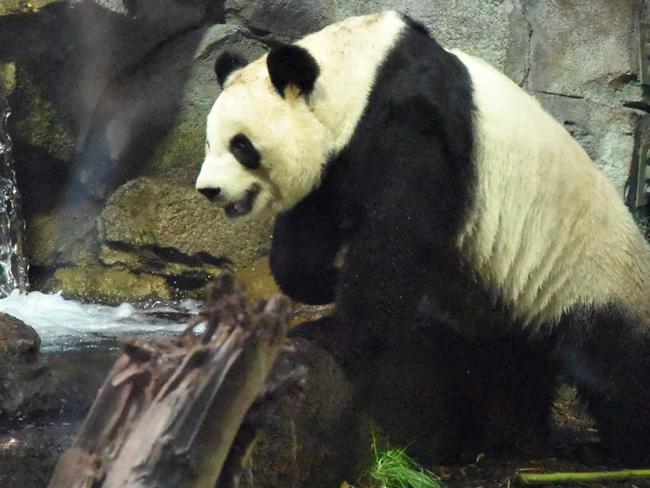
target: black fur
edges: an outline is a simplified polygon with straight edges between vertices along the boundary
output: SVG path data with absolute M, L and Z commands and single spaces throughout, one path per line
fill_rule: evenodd
M 238 161 L 241 164 L 245 167 L 252 170 L 259 168 L 261 160 L 261 156 L 248 137 L 243 134 L 236 134 L 231 140 L 229 144 L 230 151 Z
M 308 96 L 313 90 L 317 78 L 319 74 L 319 68 L 316 61 L 307 50 L 299 46 L 286 44 L 273 48 L 268 55 L 267 60 L 267 66 L 271 81 L 280 96 L 284 96 L 286 87 L 291 84 L 295 85 L 303 95 Z
M 599 430 L 607 448 L 626 465 L 643 465 L 650 457 L 650 339 L 650 331 L 640 326 L 640 320 L 615 304 L 595 309 L 583 308 L 570 312 L 558 326 L 557 357 L 563 364 L 565 373 L 576 386 L 580 394 L 586 401 L 596 419 Z
M 244 57 L 237 53 L 226 51 L 219 55 L 215 64 L 215 71 L 219 85 L 222 87 L 229 75 L 234 71 L 247 65 L 248 61 Z

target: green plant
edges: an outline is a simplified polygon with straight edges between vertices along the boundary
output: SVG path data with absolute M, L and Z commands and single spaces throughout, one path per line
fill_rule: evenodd
M 444 488 L 442 481 L 434 475 L 426 472 L 406 454 L 405 450 L 401 449 L 390 448 L 383 450 L 378 450 L 374 437 L 373 442 L 374 461 L 368 473 L 369 477 L 378 488 Z

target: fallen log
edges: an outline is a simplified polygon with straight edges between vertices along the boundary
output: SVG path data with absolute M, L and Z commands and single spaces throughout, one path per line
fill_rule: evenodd
M 98 488 L 135 487 L 214 488 L 243 417 L 262 389 L 287 333 L 290 308 L 287 298 L 276 296 L 253 307 L 247 304 L 242 289 L 235 285 L 233 275 L 225 274 L 216 281 L 208 308 L 179 337 L 150 343 L 134 340 L 128 342 L 99 392 L 73 445 L 59 458 L 49 488 Z M 206 329 L 201 333 L 196 332 L 199 324 Z

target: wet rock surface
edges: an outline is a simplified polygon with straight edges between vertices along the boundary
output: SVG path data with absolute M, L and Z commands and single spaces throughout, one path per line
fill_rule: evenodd
M 54 383 L 49 392 L 49 400 L 48 408 L 35 415 L 24 416 L 0 428 L 0 486 L 8 488 L 43 487 L 47 486 L 51 473 L 60 454 L 70 445 L 77 430 L 114 361 L 119 350 L 116 341 L 106 341 L 102 344 L 84 345 L 79 343 L 76 349 L 59 352 L 50 352 L 43 354 L 42 360 L 50 372 Z
M 218 486 L 222 488 L 287 487 L 307 487 L 322 488 L 338 486 L 347 475 L 358 473 L 369 457 L 370 421 L 358 413 L 353 387 L 338 364 L 326 353 L 307 341 L 298 340 L 292 343 L 292 350 L 279 356 L 267 382 L 267 393 L 249 412 L 236 439 Z
M 5 424 L 16 417 L 26 417 L 34 412 L 44 410 L 51 406 L 51 394 L 54 384 L 50 372 L 39 356 L 40 338 L 34 329 L 20 320 L 7 314 L 0 313 L 0 425 Z

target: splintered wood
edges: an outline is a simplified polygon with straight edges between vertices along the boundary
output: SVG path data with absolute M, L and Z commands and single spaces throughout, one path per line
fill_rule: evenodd
M 236 285 L 232 275 L 224 274 L 214 284 L 212 296 L 206 311 L 190 323 L 184 333 L 177 338 L 150 343 L 134 340 L 127 343 L 98 394 L 72 447 L 60 456 L 49 488 L 175 487 L 214 488 L 231 445 L 245 414 L 263 387 L 266 378 L 281 348 L 288 329 L 290 306 L 287 299 L 278 295 L 253 307 L 247 304 L 242 289 Z M 206 331 L 198 334 L 194 331 L 200 323 Z

